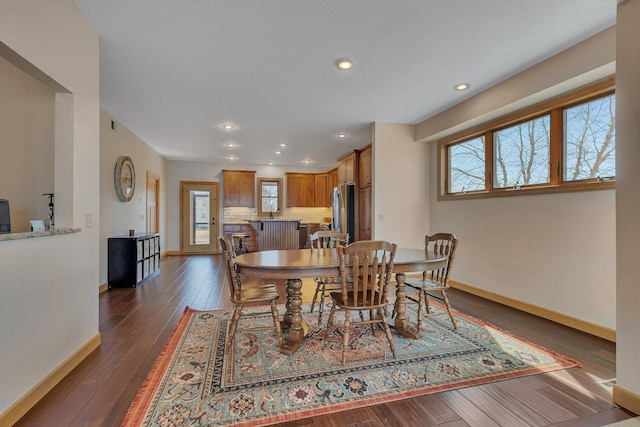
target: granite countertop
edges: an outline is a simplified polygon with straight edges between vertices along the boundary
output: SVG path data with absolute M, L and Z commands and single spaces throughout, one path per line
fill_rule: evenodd
M 78 228 L 60 228 L 58 229 L 29 232 L 16 233 L 0 234 L 0 241 L 18 240 L 30 238 L 42 237 L 58 235 L 69 234 L 76 233 L 82 230 Z

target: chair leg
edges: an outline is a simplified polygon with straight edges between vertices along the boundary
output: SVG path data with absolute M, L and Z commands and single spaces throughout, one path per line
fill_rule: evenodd
M 326 284 L 323 284 L 322 287 L 319 301 L 318 302 L 318 319 L 317 324 L 320 325 L 321 323 L 324 309 L 324 305 L 326 294 Z M 318 291 L 318 286 L 316 289 L 316 294 Z
M 325 339 L 329 331 L 333 326 L 335 311 L 336 311 L 336 307 L 335 304 L 332 304 L 330 314 L 328 319 L 327 326 L 325 330 Z
M 274 322 L 274 324 L 277 334 L 279 345 L 280 346 L 282 346 L 283 340 L 280 323 L 279 314 L 277 308 L 276 301 L 272 299 L 271 304 L 271 310 Z
M 396 351 L 395 347 L 393 343 L 392 337 L 389 325 L 386 321 L 386 315 L 385 318 L 381 323 L 385 332 L 385 334 L 389 343 L 390 349 L 395 359 L 396 357 Z
M 232 317 L 231 323 L 229 327 L 229 331 L 225 348 L 225 352 L 228 352 L 231 348 L 232 343 L 234 339 L 239 319 L 241 316 L 243 305 L 238 303 L 235 308 Z
M 452 323 L 454 327 L 454 329 L 457 329 L 457 323 L 452 312 L 452 310 L 447 296 L 445 290 L 441 290 L 442 294 L 445 305 Z
M 417 327 L 419 331 L 421 326 L 423 316 L 422 312 L 425 307 L 424 306 L 429 303 L 427 302 L 426 301 L 426 292 L 421 289 L 418 293 L 418 299 L 417 320 Z M 427 312 L 428 314 L 428 310 L 427 308 Z
M 322 285 L 318 283 L 317 285 L 316 283 L 316 288 L 312 301 L 310 309 L 310 313 L 313 312 L 315 305 L 317 302 L 318 294 Z
M 351 321 L 350 318 L 350 314 L 349 310 L 345 310 L 344 332 L 343 337 L 342 361 L 343 366 L 346 362 L 346 354 L 348 345 L 349 337 L 349 330 Z
M 427 317 L 430 313 L 430 302 L 429 304 L 428 294 L 426 289 L 423 290 L 425 305 L 425 310 Z

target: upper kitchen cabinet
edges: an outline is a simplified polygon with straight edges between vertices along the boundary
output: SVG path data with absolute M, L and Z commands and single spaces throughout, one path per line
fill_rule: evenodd
M 363 188 L 372 186 L 372 149 L 371 144 L 361 150 L 359 154 L 359 162 L 358 170 L 359 178 L 358 182 L 360 188 Z
M 330 207 L 333 193 L 333 189 L 338 185 L 338 174 L 337 167 L 327 172 L 328 177 L 327 180 L 327 189 L 329 205 Z
M 286 173 L 286 207 L 315 207 L 315 174 L 311 173 Z
M 357 151 L 353 151 L 348 153 L 337 159 L 338 161 L 338 184 L 351 183 L 355 183 L 357 176 Z
M 315 174 L 315 184 L 314 201 L 315 199 L 314 207 L 326 207 L 330 206 L 331 199 L 328 197 L 328 193 L 327 189 L 328 185 L 328 173 L 324 173 L 320 174 Z
M 255 207 L 255 179 L 256 171 L 222 170 L 223 176 L 223 199 L 224 207 Z

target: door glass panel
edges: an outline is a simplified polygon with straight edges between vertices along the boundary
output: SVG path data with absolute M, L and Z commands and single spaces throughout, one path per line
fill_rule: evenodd
M 192 221 L 191 244 L 194 245 L 206 245 L 210 244 L 210 214 L 209 210 L 210 204 L 210 195 L 208 191 L 191 190 Z

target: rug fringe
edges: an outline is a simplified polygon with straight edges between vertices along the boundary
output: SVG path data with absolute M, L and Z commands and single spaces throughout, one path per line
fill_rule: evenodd
M 503 329 L 500 327 L 486 321 L 477 318 L 468 314 L 460 312 L 454 309 L 454 313 L 466 319 L 479 324 L 483 326 L 491 328 L 505 335 L 518 340 L 541 351 L 543 351 L 551 355 L 562 363 L 568 362 L 568 367 L 574 367 L 583 368 L 580 362 L 572 358 L 560 354 L 555 351 L 530 341 Z M 438 303 L 435 303 L 443 308 L 445 307 Z M 431 300 L 429 304 L 433 304 Z

